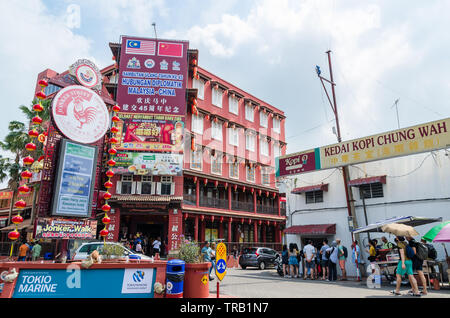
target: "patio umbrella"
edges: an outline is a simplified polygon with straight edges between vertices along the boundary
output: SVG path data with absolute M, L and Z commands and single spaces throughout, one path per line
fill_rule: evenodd
M 413 237 L 419 235 L 419 233 L 412 227 L 407 225 L 395 223 L 393 223 L 382 226 L 382 231 L 384 232 L 393 234 L 397 236 L 409 236 Z
M 435 226 L 426 233 L 423 237 L 424 240 L 432 242 L 450 242 L 450 221 L 445 221 Z

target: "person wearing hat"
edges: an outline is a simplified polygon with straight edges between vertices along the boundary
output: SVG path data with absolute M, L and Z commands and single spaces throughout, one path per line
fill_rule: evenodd
M 331 245 L 326 251 L 328 260 L 329 260 L 328 264 L 329 272 L 329 276 L 327 281 L 336 281 L 337 279 L 337 271 L 338 255 L 338 251 L 337 242 L 333 241 Z

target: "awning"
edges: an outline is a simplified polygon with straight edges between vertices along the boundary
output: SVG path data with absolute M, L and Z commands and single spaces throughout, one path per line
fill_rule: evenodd
M 380 221 L 354 230 L 353 233 L 355 234 L 365 232 L 382 232 L 381 227 L 384 225 L 392 223 L 399 223 L 411 226 L 413 227 L 422 225 L 435 222 L 442 222 L 442 217 L 430 218 L 425 217 L 405 216 L 400 217 L 395 217 Z
M 302 225 L 292 226 L 284 230 L 285 235 L 286 234 L 292 234 L 313 235 L 329 235 L 336 234 L 336 224 L 313 224 L 309 225 Z
M 349 186 L 358 186 L 368 184 L 377 183 L 381 183 L 386 184 L 386 175 L 382 176 L 378 176 L 363 178 L 351 180 L 348 183 Z
M 300 194 L 306 192 L 317 191 L 321 190 L 324 191 L 328 191 L 328 184 L 318 184 L 320 185 L 315 185 L 303 187 L 296 188 L 290 192 L 293 194 Z
M 31 219 L 27 219 L 22 222 L 22 223 L 17 225 L 18 232 L 24 229 L 32 228 L 31 221 Z M 11 224 L 1 229 L 2 232 L 9 231 L 11 231 L 15 229 L 16 225 L 15 224 Z

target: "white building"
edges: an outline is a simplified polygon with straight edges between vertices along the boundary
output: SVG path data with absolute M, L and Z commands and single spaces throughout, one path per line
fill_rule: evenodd
M 365 215 L 359 186 L 351 186 L 355 203 L 356 223 L 360 227 L 396 216 L 408 216 L 441 217 L 443 221 L 450 220 L 450 154 L 446 149 L 429 153 L 418 154 L 349 166 L 350 180 L 363 179 L 358 182 L 366 192 L 365 200 L 367 221 Z M 348 219 L 348 213 L 342 173 L 342 169 L 329 169 L 292 176 L 284 179 L 280 188 L 280 192 L 287 192 L 287 218 L 286 233 L 295 232 L 295 234 L 285 234 L 284 243 L 297 243 L 299 247 L 304 245 L 305 240 L 311 239 L 318 245 L 323 238 L 328 238 L 329 244 L 338 237 L 349 250 L 346 267 L 349 276 L 356 276 L 356 269 L 351 260 L 351 246 L 352 242 Z M 364 250 L 368 243 L 368 233 L 361 233 L 359 239 L 359 245 L 363 251 L 363 257 L 367 264 L 367 254 Z M 443 243 L 433 244 L 438 253 L 438 260 L 445 260 L 446 255 Z M 415 228 L 421 236 L 438 223 L 429 223 Z M 376 238 L 381 243 L 381 236 L 386 236 L 392 243 L 395 236 L 385 233 L 370 233 L 370 239 Z M 446 250 L 450 252 L 450 244 L 445 243 Z

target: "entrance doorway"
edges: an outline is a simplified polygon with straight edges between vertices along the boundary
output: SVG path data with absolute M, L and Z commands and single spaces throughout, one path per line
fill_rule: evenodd
M 330 245 L 332 243 L 333 239 L 330 235 L 330 237 L 326 237 L 325 236 L 321 237 L 302 237 L 301 241 L 302 243 L 302 247 L 303 247 L 311 240 L 313 246 L 319 249 L 323 246 L 323 241 L 324 239 L 328 239 L 328 245 Z
M 149 255 L 153 255 L 153 249 L 152 245 L 153 241 L 159 237 L 161 242 L 163 243 L 161 247 L 161 255 L 163 255 L 164 251 L 164 245 L 163 234 L 164 224 L 139 224 L 138 222 L 137 227 L 137 232 L 141 232 L 143 237 L 147 238 L 147 246 L 145 246 L 145 254 Z

